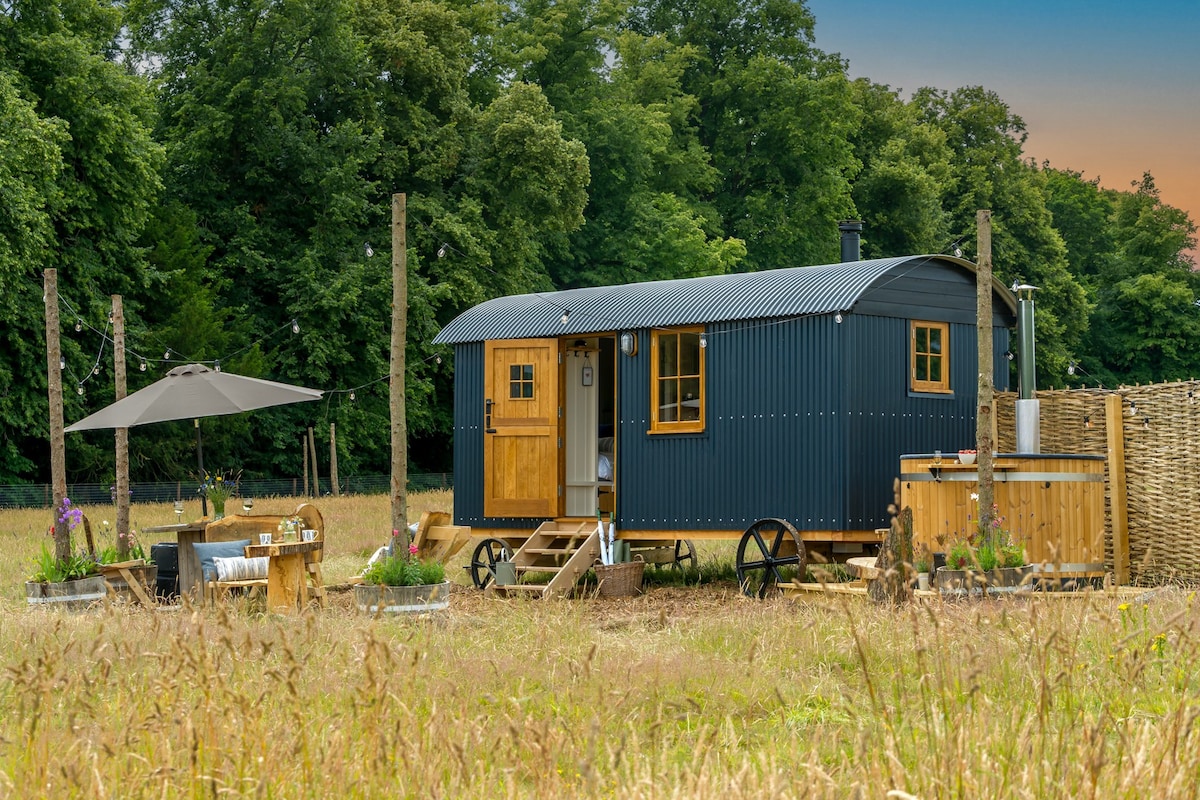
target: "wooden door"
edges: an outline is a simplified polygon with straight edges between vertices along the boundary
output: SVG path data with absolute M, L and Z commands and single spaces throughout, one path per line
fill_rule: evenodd
M 528 339 L 485 342 L 484 475 L 484 512 L 486 517 L 525 517 L 550 518 L 558 515 L 559 462 L 558 455 L 558 341 L 553 339 Z

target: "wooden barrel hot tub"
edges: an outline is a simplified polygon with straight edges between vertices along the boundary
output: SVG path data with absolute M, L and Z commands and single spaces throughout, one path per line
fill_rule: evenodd
M 998 454 L 994 460 L 994 498 L 1005 527 L 1015 541 L 1025 546 L 1028 561 L 1038 566 L 1040 571 L 1069 576 L 1100 576 L 1104 574 L 1105 547 L 1105 461 L 1103 457 L 1053 454 Z M 914 548 L 924 545 L 930 553 L 947 551 L 954 540 L 974 531 L 978 515 L 977 502 L 970 497 L 978 491 L 977 464 L 960 464 L 952 453 L 938 463 L 933 455 L 906 455 L 901 457 L 901 507 L 912 508 Z

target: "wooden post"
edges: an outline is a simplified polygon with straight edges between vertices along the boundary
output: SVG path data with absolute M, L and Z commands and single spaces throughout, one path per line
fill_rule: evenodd
M 311 458 L 312 476 L 312 497 L 319 497 L 319 476 L 314 434 L 313 427 L 309 426 L 307 430 L 307 435 L 308 449 Z
M 340 496 L 339 481 L 337 463 L 336 434 L 335 427 L 335 423 L 330 423 L 330 470 L 331 490 L 334 497 Z
M 1114 577 L 1117 585 L 1129 584 L 1130 576 L 1128 529 L 1128 516 L 1124 445 L 1123 398 L 1118 394 L 1108 394 L 1105 399 L 1105 411 L 1111 516 Z
M 393 296 L 389 395 L 390 399 L 390 425 L 392 457 L 390 491 L 391 497 L 392 527 L 398 534 L 399 542 L 392 541 L 393 550 L 398 544 L 406 554 L 409 544 L 406 501 L 407 467 L 407 434 L 405 402 L 407 299 L 406 218 L 406 194 L 397 192 L 392 198 L 392 258 Z
M 128 428 L 118 428 L 115 432 L 115 494 L 117 545 L 118 559 L 122 561 L 127 559 L 129 551 L 129 517 L 130 511 L 128 433 Z M 122 400 L 127 394 L 125 344 L 125 331 L 122 296 L 115 294 L 111 296 L 113 317 L 115 400 Z
M 70 529 L 65 521 L 59 520 L 62 503 L 66 496 L 65 449 L 61 363 L 62 357 L 59 334 L 59 317 L 56 269 L 50 268 L 44 272 L 44 298 L 46 326 L 49 414 L 51 461 L 51 480 L 53 500 L 55 555 L 59 561 L 66 561 L 71 555 Z
M 995 442 L 993 427 L 994 408 L 992 304 L 991 210 L 978 210 L 977 216 L 978 257 L 977 282 L 978 387 L 977 421 L 976 425 L 979 508 L 979 524 L 982 531 L 990 530 L 994 501 L 994 453 Z
M 309 487 L 309 460 L 308 449 L 309 445 L 307 437 L 302 434 L 303 455 L 302 459 L 303 479 L 303 493 L 306 497 L 310 496 Z

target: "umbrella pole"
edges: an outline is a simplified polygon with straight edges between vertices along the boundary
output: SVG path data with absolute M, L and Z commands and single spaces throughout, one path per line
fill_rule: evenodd
M 194 419 L 194 424 L 196 431 L 197 450 L 199 477 L 202 482 L 204 481 L 204 468 L 201 431 L 199 423 L 199 419 Z M 208 516 L 207 500 L 206 496 L 202 491 L 201 495 L 202 509 L 202 517 Z

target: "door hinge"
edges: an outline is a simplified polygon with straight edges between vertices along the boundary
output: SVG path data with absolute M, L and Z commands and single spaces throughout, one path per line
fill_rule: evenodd
M 561 436 L 557 438 L 557 445 L 558 449 L 562 449 L 562 438 Z
M 560 483 L 557 487 L 557 493 L 558 497 L 562 497 L 563 495 L 563 488 L 561 484 Z

